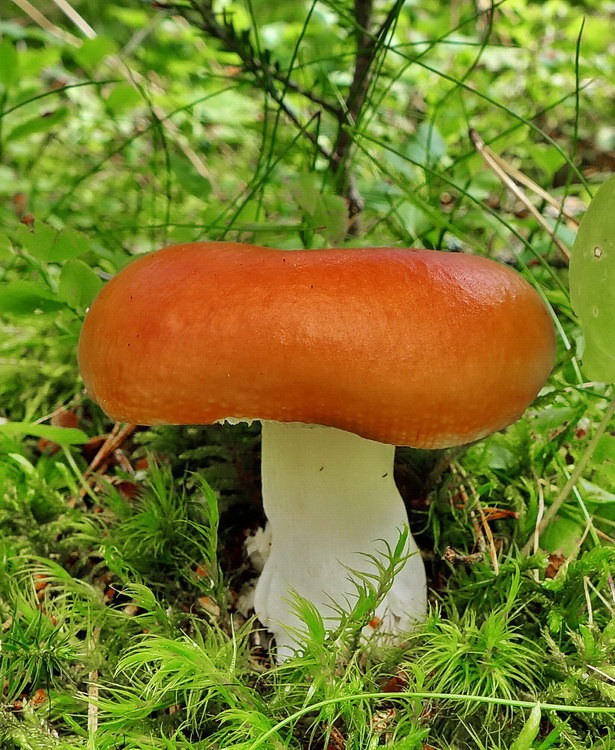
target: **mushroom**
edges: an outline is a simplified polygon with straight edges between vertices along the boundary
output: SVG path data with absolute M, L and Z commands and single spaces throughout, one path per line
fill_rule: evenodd
M 545 382 L 554 361 L 554 329 L 546 308 L 535 290 L 513 269 L 486 258 L 458 253 L 390 248 L 283 251 L 235 243 L 215 242 L 175 245 L 139 258 L 123 269 L 99 293 L 85 319 L 79 345 L 79 364 L 88 393 L 112 419 L 144 425 L 175 424 L 210 424 L 224 420 L 262 420 L 262 495 L 271 533 L 271 548 L 255 590 L 255 612 L 274 636 L 282 658 L 293 648 L 292 627 L 299 624 L 290 600 L 292 590 L 313 602 L 327 620 L 357 595 L 349 570 L 373 571 L 373 557 L 383 559 L 396 544 L 408 517 L 393 478 L 395 445 L 432 449 L 471 443 L 517 420 Z M 405 631 L 423 617 L 426 605 L 425 571 L 412 536 L 407 535 L 407 559 L 377 612 L 383 632 Z

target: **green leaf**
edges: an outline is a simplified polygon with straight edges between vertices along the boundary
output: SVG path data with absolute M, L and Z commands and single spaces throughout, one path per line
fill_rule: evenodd
M 577 548 L 579 541 L 583 536 L 585 528 L 585 521 L 581 518 L 568 518 L 560 514 L 553 519 L 547 527 L 541 536 L 541 546 L 549 552 L 561 552 L 567 556 L 571 554 Z
M 579 487 L 582 491 L 585 502 L 592 505 L 613 505 L 615 508 L 615 494 L 610 492 L 583 478 L 579 478 Z
M 89 250 L 89 243 L 87 237 L 76 230 L 66 229 L 59 231 L 48 225 L 37 223 L 33 232 L 22 226 L 18 229 L 16 239 L 29 253 L 39 260 L 49 263 L 57 263 L 72 259 L 81 255 Z
M 39 309 L 45 312 L 50 312 L 64 306 L 48 288 L 29 281 L 21 280 L 16 280 L 0 286 L 0 313 L 31 314 Z
M 528 143 L 527 149 L 534 163 L 544 172 L 547 177 L 551 178 L 553 175 L 565 162 L 563 157 L 554 147 L 542 144 L 536 144 Z
M 47 260 L 52 253 L 56 237 L 58 232 L 53 227 L 38 222 L 32 231 L 22 224 L 18 229 L 16 235 L 16 243 L 20 245 L 33 256 L 40 260 Z
M 22 422 L 7 422 L 0 425 L 0 432 L 12 436 L 25 434 L 41 438 L 52 441 L 62 446 L 67 446 L 86 443 L 89 440 L 87 434 L 81 430 L 73 428 L 67 428 L 38 424 Z
M 15 47 L 7 38 L 0 41 L 0 84 L 7 90 L 17 78 L 18 74 L 18 59 Z
M 243 205 L 234 218 L 234 225 L 248 225 L 257 221 L 260 209 L 257 200 L 248 200 Z
M 583 356 L 583 369 L 589 379 L 605 382 L 615 382 L 615 180 L 612 176 L 600 187 L 583 218 L 571 252 L 569 279 L 572 305 L 581 322 L 585 339 L 585 348 Z
M 437 128 L 426 123 L 423 123 L 418 127 L 415 135 L 406 147 L 406 153 L 409 158 L 420 164 L 434 163 L 440 160 L 447 152 L 447 146 L 445 141 Z
M 110 18 L 114 18 L 118 20 L 124 25 L 131 27 L 135 29 L 140 29 L 145 26 L 151 20 L 146 11 L 136 8 L 122 7 L 110 4 L 104 9 Z
M 60 274 L 59 289 L 59 294 L 60 298 L 77 307 L 85 307 L 89 305 L 102 287 L 102 281 L 96 274 L 87 264 L 80 260 L 71 260 L 64 265 Z
M 595 449 L 592 460 L 596 465 L 600 465 L 606 462 L 610 462 L 615 464 L 615 435 L 613 434 L 605 433 L 600 439 Z
M 11 260 L 16 256 L 12 248 L 12 243 L 10 239 L 5 234 L 0 234 L 0 262 L 7 262 Z
M 330 244 L 334 245 L 342 242 L 346 232 L 347 208 L 345 200 L 339 196 L 328 193 L 323 193 L 318 175 L 314 173 L 304 173 L 296 178 L 291 187 L 291 192 L 295 200 L 304 213 L 309 217 L 315 229 L 327 239 Z
M 119 83 L 113 87 L 106 101 L 109 109 L 115 113 L 119 113 L 128 110 L 133 109 L 143 103 L 142 98 L 137 89 L 127 83 Z
M 348 211 L 345 200 L 342 197 L 330 194 L 320 195 L 318 202 L 317 207 L 313 217 L 314 223 L 320 227 L 318 231 L 323 234 L 331 245 L 337 245 L 343 241 L 346 231 L 346 226 Z
M 77 61 L 82 67 L 87 68 L 94 67 L 107 56 L 113 54 L 118 50 L 117 45 L 113 40 L 103 36 L 99 36 L 93 39 L 88 39 L 84 41 L 80 48 L 74 51 L 74 56 Z
M 204 177 L 200 175 L 190 161 L 182 155 L 176 154 L 170 154 L 170 166 L 180 186 L 188 193 L 204 201 L 210 193 L 212 188 L 210 182 Z
M 60 56 L 60 52 L 59 48 L 53 47 L 45 47 L 38 49 L 28 49 L 18 52 L 19 73 L 21 78 L 38 76 L 43 69 L 56 64 L 59 60 Z
M 433 224 L 429 217 L 418 207 L 410 203 L 404 203 L 397 208 L 396 213 L 407 232 L 415 237 L 423 232 L 427 231 Z
M 320 187 L 318 178 L 315 173 L 305 173 L 298 176 L 291 184 L 290 189 L 294 199 L 303 212 L 312 217 L 317 209 L 318 200 L 320 195 Z
M 51 262 L 59 262 L 75 258 L 89 251 L 90 247 L 88 238 L 82 233 L 72 229 L 63 229 L 57 235 L 53 248 Z
M 529 717 L 515 740 L 511 745 L 509 750 L 530 750 L 540 728 L 541 718 L 541 709 L 539 703 L 531 709 Z
M 18 125 L 9 132 L 6 137 L 6 142 L 15 141 L 37 133 L 45 132 L 50 130 L 64 120 L 65 120 L 69 113 L 69 107 L 61 107 L 51 113 L 32 118 Z
M 590 380 L 608 383 L 615 381 L 615 351 L 608 350 L 597 337 L 595 328 L 588 324 L 584 331 L 583 370 Z
M 6 137 L 7 142 L 20 140 L 36 133 L 44 133 L 53 128 L 67 118 L 70 110 L 66 107 L 60 107 L 53 112 L 35 117 L 34 117 L 18 125 L 11 130 Z

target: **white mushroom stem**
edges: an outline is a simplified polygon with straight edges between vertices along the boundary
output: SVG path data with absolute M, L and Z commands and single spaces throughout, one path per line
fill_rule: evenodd
M 375 572 L 374 564 L 361 553 L 377 555 L 386 560 L 386 541 L 393 550 L 399 540 L 400 531 L 408 522 L 404 505 L 394 481 L 394 446 L 365 439 L 351 433 L 333 428 L 295 423 L 262 422 L 262 486 L 264 507 L 271 530 L 271 548 L 255 592 L 254 609 L 262 623 L 275 635 L 279 657 L 284 658 L 297 644 L 287 628 L 302 627 L 289 602 L 289 592 L 294 590 L 317 606 L 328 626 L 335 626 L 336 614 L 331 601 L 347 609 L 356 600 L 357 592 L 350 580 L 350 568 L 365 572 Z M 376 613 L 381 620 L 380 630 L 389 633 L 407 630 L 425 615 L 426 589 L 424 567 L 413 538 L 409 533 L 407 552 L 411 554 Z

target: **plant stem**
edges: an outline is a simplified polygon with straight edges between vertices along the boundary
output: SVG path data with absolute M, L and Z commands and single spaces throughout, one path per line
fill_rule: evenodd
M 98 503 L 98 499 L 94 492 L 85 479 L 69 449 L 63 446 L 62 449 L 69 464 L 82 487 L 84 494 L 88 494 L 95 503 Z
M 545 711 L 549 710 L 556 711 L 579 713 L 586 713 L 615 714 L 615 707 L 577 706 L 540 703 L 520 700 L 504 699 L 486 696 L 468 695 L 427 692 L 375 692 L 341 696 L 317 702 L 298 710 L 272 727 L 249 746 L 246 750 L 256 750 L 281 729 L 307 714 L 327 706 L 359 700 L 382 699 L 423 699 L 430 700 L 437 699 L 467 701 L 472 701 L 532 709 L 538 706 Z
M 378 44 L 369 34 L 373 8 L 373 0 L 355 0 L 355 15 L 358 27 L 355 65 L 353 78 L 346 102 L 346 111 L 344 121 L 352 125 L 356 123 L 365 99 L 369 85 L 369 73 Z M 363 210 L 363 199 L 353 187 L 349 167 L 349 153 L 352 145 L 353 137 L 349 129 L 340 127 L 332 156 L 331 166 L 335 175 L 337 192 L 348 195 L 349 203 L 349 215 L 351 220 Z M 358 234 L 356 222 L 350 221 L 349 234 Z

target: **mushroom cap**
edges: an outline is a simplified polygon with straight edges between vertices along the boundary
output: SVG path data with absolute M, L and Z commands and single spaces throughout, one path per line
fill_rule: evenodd
M 471 442 L 502 428 L 519 418 L 548 377 L 554 361 L 555 339 L 551 318 L 536 291 L 513 269 L 480 256 L 435 251 L 388 248 L 283 251 L 236 243 L 214 242 L 175 245 L 138 258 L 115 276 L 99 293 L 85 319 L 79 345 L 79 365 L 88 392 L 112 419 L 139 424 L 209 424 L 228 417 L 329 425 L 380 442 L 424 448 L 442 448 Z

